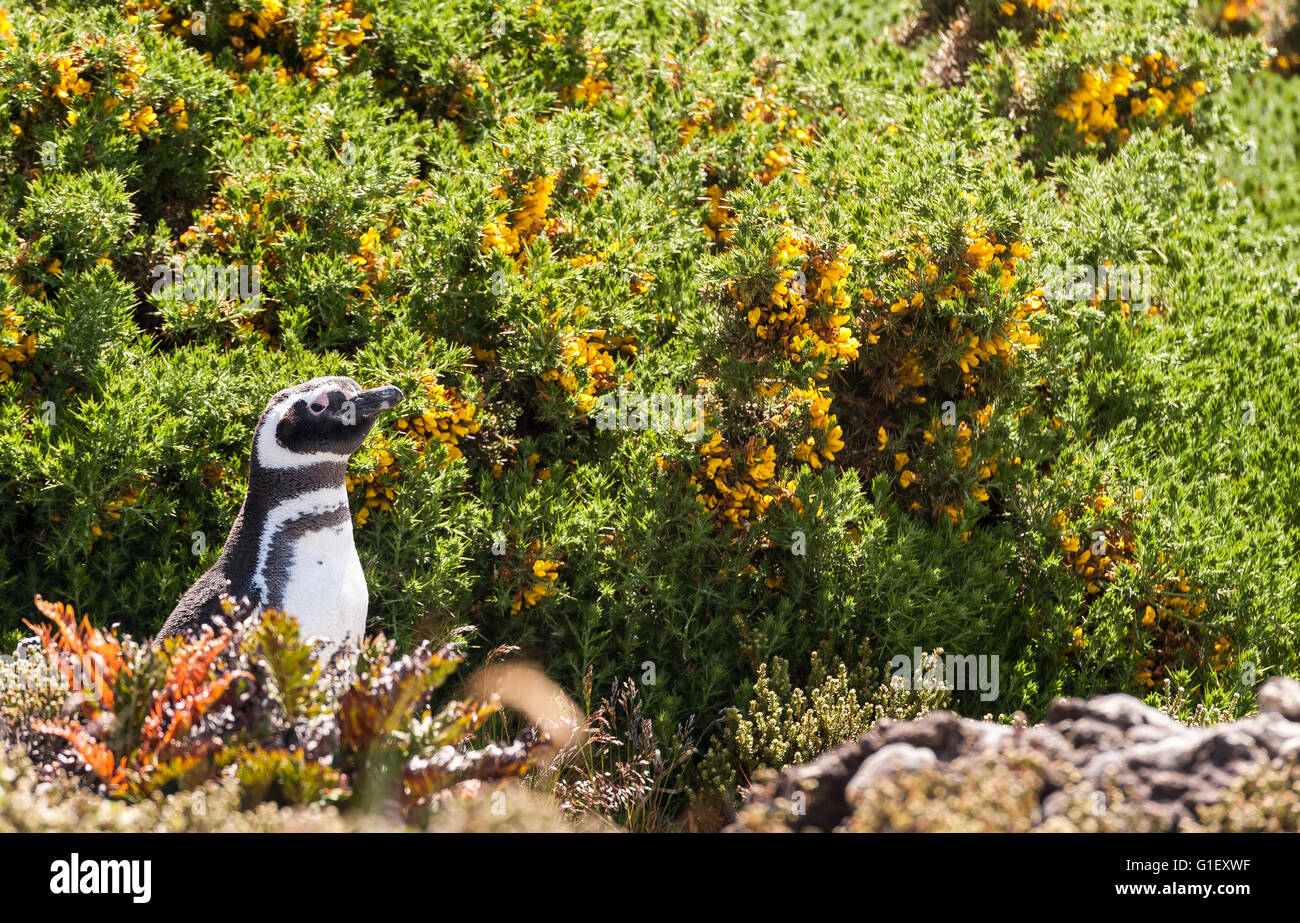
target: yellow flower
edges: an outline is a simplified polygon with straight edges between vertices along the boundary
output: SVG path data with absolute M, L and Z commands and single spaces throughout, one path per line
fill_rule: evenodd
M 133 134 L 142 133 L 148 133 L 157 123 L 157 117 L 151 105 L 146 105 L 133 116 L 128 113 L 122 117 L 123 127 Z

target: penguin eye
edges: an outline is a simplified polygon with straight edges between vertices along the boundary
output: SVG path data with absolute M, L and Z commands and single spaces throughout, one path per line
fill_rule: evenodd
M 319 415 L 329 408 L 329 403 L 328 398 L 324 395 L 319 395 L 313 399 L 309 406 L 309 410 L 314 414 Z

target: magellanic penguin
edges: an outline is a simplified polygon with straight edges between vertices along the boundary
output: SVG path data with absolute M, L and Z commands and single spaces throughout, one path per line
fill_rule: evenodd
M 404 399 L 401 391 L 392 385 L 364 391 L 353 378 L 324 376 L 280 391 L 269 401 L 256 426 L 252 444 L 247 494 L 218 560 L 182 597 L 159 633 L 159 638 L 192 632 L 223 614 L 222 598 L 247 599 L 252 611 L 268 608 L 281 609 L 298 620 L 303 639 L 324 638 L 334 647 L 363 639 L 368 605 L 366 582 L 354 543 L 345 477 L 348 459 L 362 444 L 379 415 Z

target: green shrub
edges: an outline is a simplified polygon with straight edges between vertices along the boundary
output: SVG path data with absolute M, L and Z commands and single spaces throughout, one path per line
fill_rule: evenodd
M 1134 3 L 1127 18 L 1116 18 L 1105 4 L 1083 1 L 1065 17 L 1059 28 L 1040 32 L 1036 41 L 1020 49 L 1014 45 L 972 72 L 972 84 L 981 89 L 995 106 L 1023 123 L 1025 153 L 1041 165 L 1069 152 L 1112 153 L 1138 130 L 1185 130 L 1201 140 L 1225 129 L 1223 98 L 1234 77 L 1257 67 L 1264 51 L 1258 43 L 1212 37 L 1197 23 L 1195 2 Z
M 707 753 L 701 765 L 699 796 L 722 794 L 727 801 L 734 800 L 737 790 L 765 770 L 770 771 L 809 761 L 840 744 L 859 738 L 882 719 L 909 720 L 949 704 L 950 694 L 946 688 L 927 686 L 923 678 L 930 661 L 916 664 L 910 686 L 878 681 L 876 671 L 866 666 L 870 648 L 864 642 L 852 669 L 826 650 L 812 653 L 807 692 L 791 683 L 788 665 L 781 657 L 759 665 L 748 707 L 728 709 L 719 742 Z

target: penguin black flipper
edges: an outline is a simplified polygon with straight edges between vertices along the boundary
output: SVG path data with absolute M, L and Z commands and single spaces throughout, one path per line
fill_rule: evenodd
M 157 641 L 172 636 L 190 634 L 224 614 L 222 600 L 231 594 L 231 589 L 223 571 L 222 562 L 218 561 L 194 583 L 178 602 L 157 636 Z

